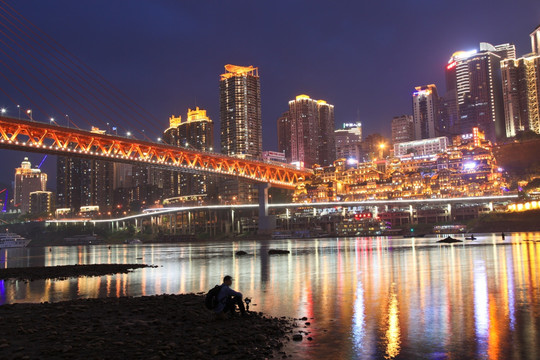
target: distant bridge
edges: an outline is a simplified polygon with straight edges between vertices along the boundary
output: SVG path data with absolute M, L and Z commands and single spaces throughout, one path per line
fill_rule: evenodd
M 344 207 L 348 208 L 357 207 L 398 206 L 439 205 L 446 204 L 450 205 L 457 204 L 483 204 L 514 201 L 518 198 L 518 195 L 497 195 L 493 196 L 462 197 L 452 198 L 416 199 L 371 200 L 339 202 L 301 203 L 289 203 L 267 204 L 268 208 L 291 208 L 317 208 Z M 46 222 L 52 224 L 69 223 L 88 223 L 93 224 L 122 222 L 170 214 L 174 213 L 200 211 L 235 210 L 243 210 L 256 209 L 261 205 L 255 204 L 232 204 L 227 205 L 215 205 L 174 207 L 146 209 L 143 213 L 110 219 L 67 219 L 49 220 Z
M 286 164 L 270 163 L 233 157 L 211 152 L 206 152 L 131 138 L 71 128 L 10 117 L 0 116 L 0 148 L 77 157 L 86 157 L 95 159 L 136 164 L 145 164 L 173 169 L 178 171 L 237 178 L 263 184 L 270 184 L 274 187 L 290 189 L 294 189 L 297 183 L 313 173 L 310 169 L 300 169 Z

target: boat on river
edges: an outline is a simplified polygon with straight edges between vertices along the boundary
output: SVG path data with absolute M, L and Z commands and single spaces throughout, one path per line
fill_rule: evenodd
M 25 238 L 15 233 L 3 232 L 5 233 L 0 233 L 0 248 L 21 248 L 25 247 L 29 244 L 31 240 Z

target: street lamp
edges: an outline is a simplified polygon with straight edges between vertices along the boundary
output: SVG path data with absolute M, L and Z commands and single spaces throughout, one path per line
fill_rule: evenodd
M 385 148 L 386 144 L 385 143 L 381 143 L 379 144 L 380 152 L 380 156 L 379 156 L 381 160 L 383 157 L 383 152 Z
M 18 118 L 20 121 L 20 105 L 17 105 L 18 111 Z
M 64 115 L 66 116 L 67 122 L 67 126 L 69 129 L 70 118 L 69 120 L 69 115 L 68 114 Z
M 7 110 L 4 108 L 2 108 L 1 111 L 2 114 L 5 114 Z
M 26 112 L 29 117 L 30 120 L 33 121 L 34 121 L 32 117 L 32 110 L 30 109 L 29 108 Z
M 157 139 L 158 142 L 161 142 L 162 140 L 159 136 Z
M 130 137 L 131 136 L 131 132 L 128 131 L 126 135 L 128 136 L 126 137 Z
M 51 124 L 54 123 L 57 125 L 54 119 L 54 118 L 51 117 L 50 120 Z

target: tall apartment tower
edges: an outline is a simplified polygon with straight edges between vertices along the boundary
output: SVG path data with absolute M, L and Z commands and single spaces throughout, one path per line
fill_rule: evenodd
M 403 142 L 406 142 L 414 140 L 414 123 L 412 115 L 403 115 L 399 116 L 393 117 L 392 122 L 392 143 L 395 144 Z
M 19 207 L 22 213 L 28 213 L 30 210 L 30 193 L 38 191 L 45 191 L 47 182 L 47 174 L 43 173 L 38 169 L 32 169 L 31 164 L 27 157 L 25 157 L 20 167 L 15 169 L 14 194 L 14 205 Z
M 108 161 L 59 156 L 57 157 L 57 199 L 56 203 L 58 208 L 69 208 L 75 212 L 80 211 L 81 206 L 99 206 L 100 211 L 107 211 L 111 210 L 113 202 L 114 168 L 114 164 Z
M 257 159 L 261 158 L 262 152 L 262 125 L 261 108 L 260 79 L 258 73 L 258 68 L 251 66 L 247 67 L 232 65 L 225 65 L 225 73 L 221 75 L 220 86 L 220 109 L 221 131 L 221 152 L 227 155 L 256 158 Z
M 220 110 L 221 132 L 221 153 L 231 156 L 259 159 L 262 157 L 262 127 L 260 81 L 257 68 L 252 66 L 246 67 L 228 64 L 225 68 L 225 73 L 220 76 Z M 226 180 L 220 182 L 220 190 L 221 202 L 230 203 L 249 203 L 257 200 L 257 191 L 253 184 L 235 180 Z
M 538 47 L 538 42 L 540 38 L 540 25 L 530 34 L 532 49 L 532 53 L 517 59 L 506 59 L 501 62 L 501 67 L 503 90 L 503 95 L 505 122 L 505 135 L 512 138 L 519 131 L 531 130 L 540 134 L 540 50 Z
M 278 119 L 278 133 L 283 134 L 279 137 L 285 141 L 280 141 L 279 151 L 285 151 L 287 159 L 291 162 L 296 162 L 306 167 L 310 167 L 315 164 L 326 166 L 331 165 L 335 159 L 334 116 L 334 106 L 323 100 L 318 100 L 312 99 L 307 95 L 302 94 L 297 96 L 294 100 L 289 101 L 289 111 L 286 113 L 287 119 L 283 116 Z M 289 140 L 289 144 L 284 143 Z
M 413 102 L 413 112 L 414 134 L 414 138 L 417 140 L 430 138 L 434 138 L 436 135 L 436 124 L 438 123 L 439 113 L 439 99 L 436 86 L 433 84 L 429 84 L 431 85 L 415 87 L 415 91 L 412 98 Z
M 291 141 L 290 122 L 290 118 L 288 110 L 280 116 L 277 121 L 278 148 L 279 152 L 285 153 L 286 159 L 287 162 L 291 162 Z
M 515 46 L 511 44 L 492 45 L 488 43 L 480 43 L 479 50 L 455 52 L 446 67 L 447 90 L 455 89 L 459 117 L 454 127 L 454 133 L 470 133 L 473 127 L 478 127 L 485 132 L 487 139 L 494 142 L 499 138 L 504 136 L 504 112 L 500 66 L 501 60 L 508 58 L 515 58 Z
M 213 151 L 213 132 L 214 126 L 213 122 L 207 115 L 205 110 L 196 107 L 195 110 L 188 109 L 186 121 L 182 122 L 180 117 L 176 117 L 172 116 L 169 120 L 170 126 L 163 134 L 163 141 L 167 144 L 205 151 Z M 198 195 L 207 194 L 209 189 L 216 181 L 209 176 L 197 174 L 180 173 L 172 171 L 166 171 L 165 182 L 170 180 L 170 184 L 164 184 L 164 188 L 169 188 L 173 189 L 173 196 Z
M 362 126 L 360 122 L 355 123 L 343 123 L 342 129 L 338 129 L 334 131 L 335 142 L 336 152 L 336 159 L 343 158 L 350 159 L 354 159 L 360 161 L 361 157 L 362 147 Z

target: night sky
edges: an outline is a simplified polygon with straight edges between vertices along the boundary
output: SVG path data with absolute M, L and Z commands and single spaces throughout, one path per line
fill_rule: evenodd
M 219 125 L 219 78 L 225 64 L 252 65 L 260 67 L 263 126 L 263 146 L 265 150 L 277 150 L 276 118 L 287 109 L 289 100 L 302 92 L 335 105 L 336 128 L 343 122 L 362 121 L 365 135 L 375 132 L 390 136 L 390 121 L 393 116 L 411 113 L 411 94 L 414 86 L 434 83 L 444 93 L 444 67 L 453 51 L 477 48 L 480 41 L 496 44 L 509 42 L 516 44 L 518 56 L 530 52 L 529 33 L 540 24 L 540 2 L 536 0 L 469 0 L 443 1 L 439 0 L 381 1 L 273 1 L 83 0 L 6 0 L 9 4 L 157 118 L 146 121 L 146 133 L 156 137 L 168 126 L 168 117 L 172 114 L 185 116 L 187 108 L 202 107 L 215 122 L 217 144 Z M 1 150 L 3 162 L 0 183 L 10 184 L 13 177 L 13 168 L 19 164 L 24 153 Z M 51 157 L 42 168 L 50 175 L 50 188 L 54 189 L 55 158 Z M 15 116 L 16 107 L 0 92 L 0 104 Z M 33 163 L 39 163 L 42 156 L 33 154 Z M 22 105 L 25 100 L 14 94 Z

